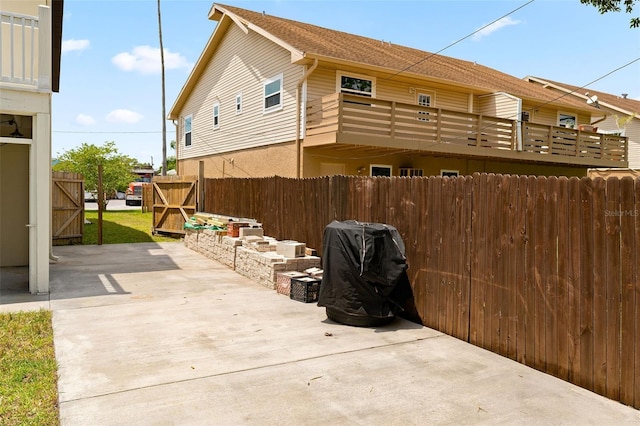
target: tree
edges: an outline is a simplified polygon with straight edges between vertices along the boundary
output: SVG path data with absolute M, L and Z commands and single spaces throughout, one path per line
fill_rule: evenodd
M 96 191 L 98 184 L 98 165 L 103 164 L 103 177 L 102 181 L 103 191 L 107 194 L 114 195 L 116 191 L 124 191 L 136 177 L 132 172 L 137 160 L 122 154 L 118 151 L 113 141 L 107 141 L 101 146 L 84 143 L 78 147 L 65 152 L 58 158 L 59 162 L 52 169 L 56 171 L 67 171 L 83 174 L 85 181 L 85 188 L 89 191 Z
M 598 8 L 598 11 L 602 14 L 610 12 L 621 12 L 621 4 L 623 4 L 625 9 L 625 13 L 633 13 L 633 9 L 637 0 L 580 0 L 581 3 L 591 5 Z M 630 20 L 630 28 L 640 28 L 640 17 L 632 17 Z

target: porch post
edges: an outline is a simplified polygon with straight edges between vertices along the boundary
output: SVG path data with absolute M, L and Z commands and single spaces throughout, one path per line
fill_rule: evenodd
M 30 177 L 29 216 L 30 220 L 29 241 L 29 289 L 32 294 L 49 293 L 49 252 L 51 235 L 50 234 L 50 217 L 51 213 L 50 198 L 51 161 L 48 147 L 51 135 L 50 128 L 50 114 L 44 113 L 38 113 L 33 118 L 33 136 L 30 148 Z

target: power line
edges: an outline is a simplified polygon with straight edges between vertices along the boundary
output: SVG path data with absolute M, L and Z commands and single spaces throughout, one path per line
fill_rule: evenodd
M 534 2 L 536 0 L 531 0 L 526 3 L 509 12 L 489 23 L 485 25 L 471 33 L 457 40 L 434 53 L 432 53 L 420 60 L 400 70 L 388 77 L 383 80 L 389 80 L 417 65 L 418 65 L 426 61 L 432 57 L 437 55 L 455 45 L 461 42 L 496 23 L 502 19 L 505 18 L 523 8 Z

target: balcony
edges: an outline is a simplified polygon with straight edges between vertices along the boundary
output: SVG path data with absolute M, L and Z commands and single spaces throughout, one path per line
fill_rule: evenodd
M 37 17 L 5 11 L 0 11 L 0 83 L 15 85 L 19 87 L 42 89 L 47 90 L 51 89 L 51 15 L 50 8 L 41 6 Z
M 336 93 L 307 103 L 307 123 L 304 147 L 330 146 L 336 144 L 380 147 L 403 150 L 413 150 L 445 155 L 464 156 L 520 161 L 576 165 L 591 167 L 628 167 L 628 141 L 625 137 L 570 129 L 462 112 L 340 93 Z

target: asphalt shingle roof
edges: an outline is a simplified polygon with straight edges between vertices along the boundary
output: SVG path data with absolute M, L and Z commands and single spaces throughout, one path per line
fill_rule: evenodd
M 626 111 L 640 115 L 640 101 L 604 92 L 597 91 L 590 88 L 585 88 L 551 80 L 539 77 L 533 77 L 539 80 L 544 81 L 571 91 L 584 96 L 588 92 L 590 96 L 597 95 L 598 100 Z
M 568 96 L 559 99 L 557 94 L 538 85 L 485 66 L 472 62 L 420 50 L 348 33 L 226 5 L 215 4 L 220 11 L 228 11 L 241 19 L 257 26 L 301 52 L 311 56 L 321 56 L 343 61 L 348 61 L 365 66 L 383 67 L 392 73 L 402 71 L 426 77 L 474 87 L 489 92 L 506 92 L 519 97 L 544 103 L 555 103 L 574 106 L 574 108 L 587 109 L 584 101 Z M 505 61 L 509 60 L 506 53 Z

